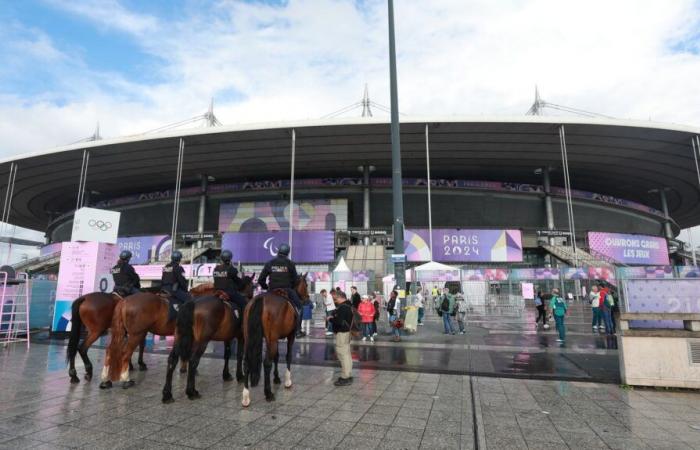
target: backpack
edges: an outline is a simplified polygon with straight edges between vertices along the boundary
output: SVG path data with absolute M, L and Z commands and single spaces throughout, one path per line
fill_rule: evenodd
M 449 312 L 449 299 L 446 297 L 448 296 L 444 296 L 442 301 L 441 303 L 440 310 L 443 312 Z
M 607 294 L 605 298 L 605 302 L 607 306 L 612 307 L 615 305 L 614 296 L 613 298 L 612 294 Z

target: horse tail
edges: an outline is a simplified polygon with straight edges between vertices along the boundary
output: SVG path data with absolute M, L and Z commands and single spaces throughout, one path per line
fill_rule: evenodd
M 84 296 L 77 298 L 72 304 L 71 309 L 71 328 L 67 350 L 66 357 L 67 362 L 73 361 L 78 351 L 80 337 L 83 327 L 83 325 L 79 310 L 86 297 Z
M 181 305 L 178 312 L 176 326 L 178 338 L 178 352 L 182 361 L 190 361 L 192 347 L 194 343 L 194 319 L 195 301 L 188 301 Z
M 252 387 L 258 386 L 261 374 L 262 358 L 263 330 L 262 316 L 264 301 L 264 297 L 260 296 L 252 300 L 253 304 L 251 306 L 244 326 L 245 330 L 244 354 L 246 370 L 250 375 L 250 382 Z
M 116 304 L 111 325 L 111 339 L 107 351 L 110 360 L 109 373 L 109 380 L 118 380 L 121 374 L 122 368 L 120 365 L 124 352 L 124 341 L 126 337 L 126 332 L 124 324 L 123 312 L 122 311 L 126 303 L 127 302 L 121 301 Z

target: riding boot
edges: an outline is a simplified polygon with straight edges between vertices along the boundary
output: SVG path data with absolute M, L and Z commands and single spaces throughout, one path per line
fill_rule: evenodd
M 302 316 L 301 311 L 295 308 L 297 311 L 296 321 L 295 326 L 295 334 L 297 338 L 300 338 L 306 336 L 306 335 L 301 329 Z

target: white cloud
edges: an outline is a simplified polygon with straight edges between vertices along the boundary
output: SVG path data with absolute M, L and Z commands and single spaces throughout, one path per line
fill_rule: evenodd
M 146 85 L 127 76 L 87 66 L 76 51 L 67 59 L 49 61 L 47 68 L 58 83 L 58 92 L 47 92 L 27 98 L 16 95 L 0 97 L 0 153 L 17 153 L 64 144 L 90 135 L 98 120 L 104 136 L 131 134 L 203 113 L 211 96 L 216 98 L 216 114 L 223 123 L 316 118 L 359 100 L 365 82 L 374 101 L 388 105 L 388 78 L 386 9 L 384 0 L 364 1 L 362 9 L 351 0 L 291 0 L 282 6 L 227 0 L 222 0 L 209 10 L 193 8 L 165 25 L 157 17 L 131 11 L 115 0 L 51 3 L 55 6 L 94 24 L 96 28 L 124 33 L 152 57 L 160 82 Z M 698 22 L 698 7 L 690 0 L 660 2 L 635 0 L 570 2 L 550 0 L 521 1 L 445 0 L 425 2 L 396 2 L 397 44 L 399 59 L 400 109 L 407 114 L 523 114 L 531 104 L 535 83 L 548 101 L 620 117 L 694 124 L 700 121 L 699 86 L 700 62 L 694 37 Z M 36 41 L 40 48 L 56 49 L 49 39 Z

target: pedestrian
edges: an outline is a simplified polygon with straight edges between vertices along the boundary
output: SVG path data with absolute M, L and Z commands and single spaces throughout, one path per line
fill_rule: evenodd
M 356 309 L 357 310 L 361 302 L 361 295 L 359 294 L 356 286 L 352 286 L 351 289 L 351 299 L 352 307 Z
M 380 314 L 380 305 L 379 296 L 377 292 L 375 292 L 374 295 L 373 305 L 375 309 L 374 319 L 372 325 L 372 336 L 375 337 L 378 335 L 378 328 L 377 324 L 379 320 Z
M 589 302 L 591 307 L 592 313 L 592 327 L 593 331 L 597 331 L 601 324 L 601 319 L 602 317 L 600 309 L 601 294 L 598 285 L 593 285 L 589 294 Z
M 455 302 L 454 297 L 450 292 L 448 288 L 444 288 L 443 293 L 440 297 L 438 314 L 442 316 L 444 329 L 444 334 L 449 334 L 456 335 L 455 331 L 451 321 L 451 317 L 454 313 L 454 306 Z
M 604 326 L 606 335 L 612 335 L 613 333 L 612 310 L 615 304 L 614 298 L 612 294 L 608 288 L 604 288 L 600 290 L 600 304 L 599 309 L 603 317 Z
M 563 343 L 565 340 L 566 331 L 565 324 L 565 317 L 567 312 L 568 306 L 566 302 L 559 294 L 559 290 L 555 288 L 552 291 L 552 295 L 550 303 L 550 308 L 552 311 L 556 324 L 556 328 L 559 334 L 557 341 Z
M 332 297 L 328 294 L 325 288 L 320 291 L 321 298 L 322 297 L 325 309 L 326 317 L 326 331 L 325 336 L 333 336 L 333 327 L 332 322 L 328 319 L 332 314 L 332 312 L 336 309 L 334 301 Z
M 328 320 L 332 322 L 335 335 L 335 348 L 336 354 L 341 366 L 341 372 L 339 378 L 334 383 L 335 386 L 346 386 L 352 384 L 353 379 L 352 374 L 352 361 L 350 347 L 351 329 L 354 316 L 351 305 L 346 296 L 345 293 L 336 291 L 333 296 L 334 301 L 336 306 Z
M 542 292 L 538 291 L 535 297 L 535 304 L 538 314 L 535 322 L 536 326 L 536 329 L 539 328 L 539 322 L 541 318 L 543 328 L 545 327 L 547 319 L 546 318 L 546 310 L 543 298 L 542 297 Z
M 424 310 L 424 302 L 425 300 L 422 294 L 422 288 L 418 288 L 415 298 L 415 302 L 414 306 L 418 309 L 418 317 L 417 321 L 419 326 L 423 326 Z
M 313 316 L 314 303 L 310 299 L 306 299 L 302 301 L 302 335 L 306 336 L 310 334 L 310 329 Z
M 457 320 L 459 328 L 459 333 L 464 336 L 465 331 L 467 308 L 467 304 L 461 292 L 456 295 L 456 303 L 455 307 L 457 315 Z
M 399 328 L 394 325 L 399 317 L 399 307 L 400 302 L 398 298 L 398 293 L 395 289 L 390 293 L 390 298 L 387 304 L 387 311 L 389 318 L 389 322 L 392 332 L 394 336 L 393 341 L 397 342 L 401 340 L 400 336 L 400 332 Z
M 367 295 L 363 295 L 361 298 L 361 302 L 357 309 L 359 314 L 361 318 L 363 335 L 362 341 L 366 341 L 369 337 L 370 342 L 374 342 L 374 338 L 372 334 L 372 323 L 374 320 L 375 315 L 375 311 L 374 306 Z

